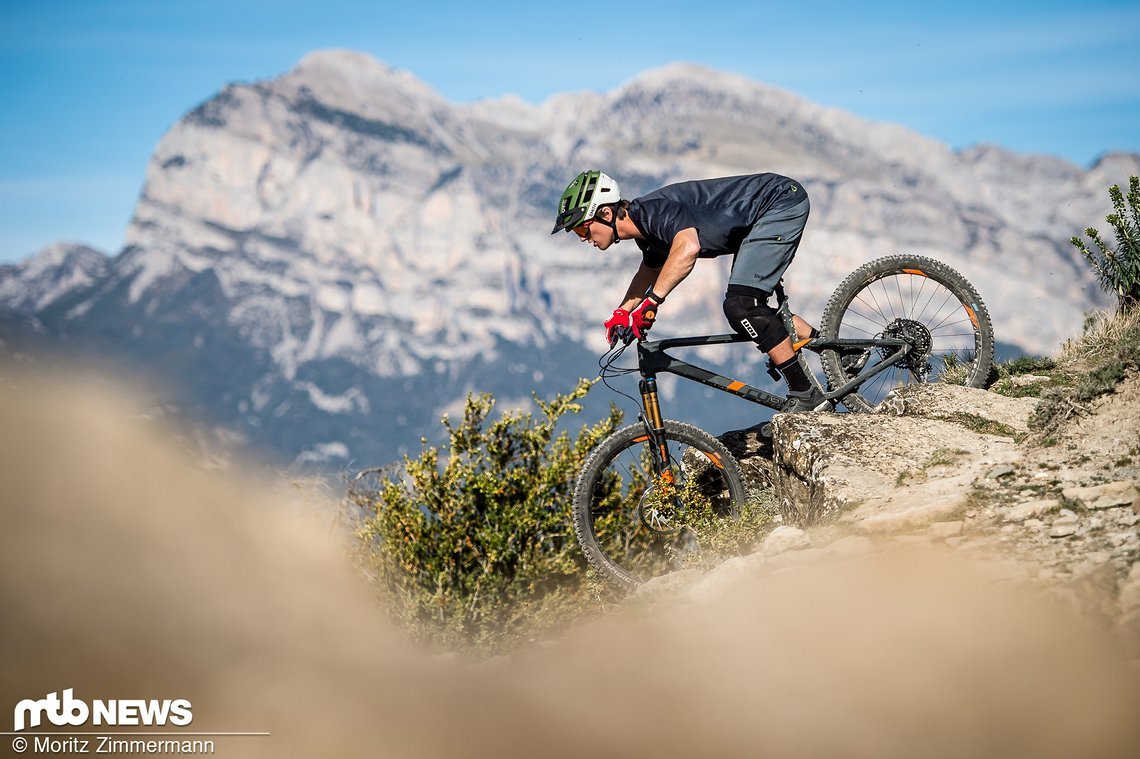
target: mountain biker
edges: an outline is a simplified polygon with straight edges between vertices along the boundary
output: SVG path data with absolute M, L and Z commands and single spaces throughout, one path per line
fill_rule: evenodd
M 731 254 L 734 258 L 722 308 L 733 330 L 755 342 L 777 368 L 789 387 L 784 411 L 810 411 L 823 401 L 822 395 L 808 379 L 776 310 L 767 303 L 794 256 L 809 214 L 809 197 L 800 183 L 778 174 L 769 173 L 680 182 L 631 200 L 622 198 L 618 183 L 600 170 L 582 171 L 562 193 L 552 234 L 561 230 L 576 232 L 582 240 L 603 251 L 624 239 L 634 239 L 643 257 L 620 305 L 603 325 L 611 345 L 626 329 L 643 340 L 667 297 L 693 269 L 697 259 Z M 816 337 L 818 332 L 797 315 L 793 317 L 798 338 Z

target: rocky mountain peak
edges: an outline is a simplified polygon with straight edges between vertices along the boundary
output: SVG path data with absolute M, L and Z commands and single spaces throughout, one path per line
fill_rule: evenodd
M 58 242 L 42 249 L 34 255 L 14 265 L 0 266 L 0 302 L 15 311 L 23 313 L 34 312 L 49 306 L 62 296 L 78 288 L 89 286 L 105 276 L 110 266 L 110 259 L 102 252 L 89 246 L 72 242 Z
M 331 49 L 312 52 L 304 57 L 291 71 L 268 84 L 272 89 L 300 100 L 312 99 L 332 108 L 367 118 L 398 113 L 417 113 L 446 105 L 446 101 L 431 87 L 408 71 L 393 68 L 370 55 L 352 50 Z
M 679 179 L 771 171 L 796 177 L 812 195 L 812 218 L 787 285 L 799 312 L 817 317 L 834 286 L 857 265 L 886 254 L 907 252 L 941 259 L 979 285 L 1007 350 L 1044 352 L 1081 327 L 1083 312 L 1103 301 L 1067 240 L 1107 212 L 1104 187 L 1140 171 L 1140 156 L 1110 156 L 1089 173 L 1055 159 L 1020 156 L 989 146 L 961 152 L 897 126 L 874 123 L 740 76 L 677 63 L 646 72 L 610 92 L 563 92 L 536 106 L 510 96 L 463 105 L 449 103 L 418 78 L 353 50 L 313 52 L 275 80 L 229 86 L 185 115 L 163 138 L 154 153 L 122 254 L 104 263 L 88 256 L 70 267 L 50 255 L 0 273 L 0 309 L 38 309 L 66 295 L 68 316 L 43 330 L 112 335 L 162 323 L 207 354 L 212 340 L 241 355 L 224 363 L 245 366 L 221 395 L 228 415 L 261 436 L 259 425 L 279 430 L 281 418 L 311 413 L 329 420 L 328 441 L 348 450 L 342 431 L 352 413 L 409 417 L 398 400 L 368 395 L 427 373 L 448 379 L 418 410 L 413 442 L 465 390 L 507 391 L 524 403 L 547 377 L 588 375 L 601 343 L 599 324 L 623 293 L 639 257 L 629 243 L 597 256 L 570 236 L 549 236 L 553 205 L 570 178 L 583 167 L 603 166 L 631 197 Z M 672 298 L 657 328 L 663 334 L 724 332 L 720 302 L 729 260 L 703 262 Z M 753 352 L 724 359 L 739 373 L 761 373 Z M 511 378 L 496 370 L 477 377 L 473 361 L 492 368 L 517 354 Z M 138 354 L 166 351 L 156 334 Z
M 703 89 L 711 90 L 744 98 L 753 98 L 759 95 L 782 98 L 789 102 L 806 103 L 810 102 L 786 90 L 732 73 L 689 62 L 680 61 L 666 64 L 640 73 L 616 89 L 618 95 L 632 91 L 646 91 L 655 93 L 662 98 L 672 94 Z

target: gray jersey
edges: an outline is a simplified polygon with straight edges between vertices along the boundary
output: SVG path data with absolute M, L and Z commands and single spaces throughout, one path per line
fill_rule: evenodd
M 792 179 L 773 173 L 689 181 L 670 185 L 630 201 L 629 215 L 645 237 L 635 240 L 642 252 L 645 265 L 659 269 L 664 263 L 676 234 L 685 228 L 696 228 L 701 245 L 701 258 L 737 253 L 743 240 L 756 221 L 775 206 L 785 204 L 785 193 L 790 196 L 786 201 L 797 202 L 806 196 Z M 786 191 L 795 186 L 800 198 Z

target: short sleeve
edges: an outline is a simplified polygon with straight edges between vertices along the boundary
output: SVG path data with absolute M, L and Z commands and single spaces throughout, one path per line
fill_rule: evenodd
M 665 198 L 642 199 L 638 206 L 639 218 L 635 220 L 644 237 L 637 241 L 643 255 L 643 262 L 648 268 L 659 269 L 664 265 L 676 235 L 685 229 L 697 227 L 696 218 L 690 209 L 684 204 Z

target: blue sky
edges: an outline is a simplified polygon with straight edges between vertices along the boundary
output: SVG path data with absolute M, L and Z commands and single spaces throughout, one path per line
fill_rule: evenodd
M 610 90 L 644 70 L 678 60 L 734 72 L 876 120 L 900 123 L 958 148 L 985 141 L 1023 152 L 1050 153 L 1085 166 L 1106 150 L 1140 151 L 1140 1 L 924 2 L 744 2 L 657 0 L 653 3 L 545 3 L 526 1 L 444 2 L 241 0 L 0 0 L 0 262 L 19 260 L 59 238 L 86 242 L 112 253 L 118 249 L 145 174 L 146 161 L 161 135 L 187 111 L 229 82 L 258 80 L 285 72 L 310 50 L 335 47 L 363 50 L 397 68 L 409 70 L 452 101 L 465 102 L 512 93 L 536 103 L 562 90 Z

